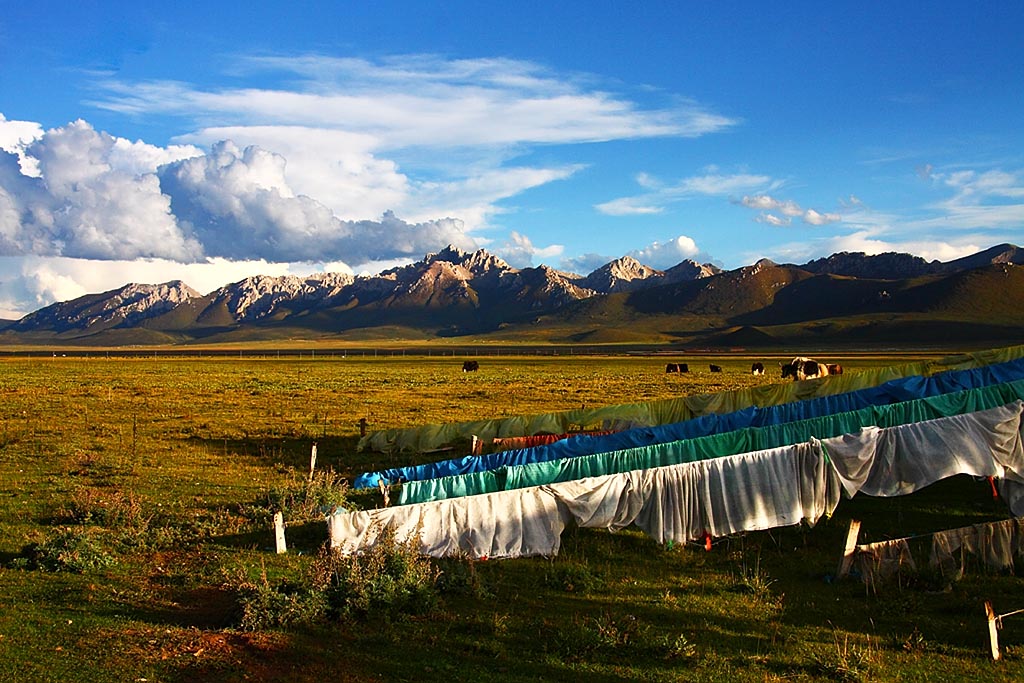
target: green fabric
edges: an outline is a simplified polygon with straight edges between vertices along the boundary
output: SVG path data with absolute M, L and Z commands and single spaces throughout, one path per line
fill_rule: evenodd
M 386 452 L 423 452 L 475 436 L 487 440 L 497 437 L 511 437 L 547 433 L 559 434 L 583 428 L 623 429 L 638 426 L 654 426 L 674 423 L 713 413 L 728 413 L 751 406 L 763 407 L 873 387 L 893 379 L 917 375 L 928 375 L 947 370 L 972 368 L 1024 357 L 1024 346 L 955 355 L 936 360 L 871 369 L 806 381 L 778 383 L 731 391 L 690 396 L 643 403 L 607 406 L 536 415 L 378 431 L 362 437 L 356 449 Z
M 496 491 L 500 485 L 507 489 L 516 489 L 584 478 L 671 465 L 802 443 L 814 438 L 822 439 L 858 431 L 867 426 L 890 427 L 993 408 L 1024 398 L 1024 380 L 932 397 L 759 428 L 750 428 L 703 437 L 624 450 L 502 468 L 484 474 L 495 474 L 476 488 L 474 483 L 482 478 L 480 473 L 403 484 L 400 505 Z

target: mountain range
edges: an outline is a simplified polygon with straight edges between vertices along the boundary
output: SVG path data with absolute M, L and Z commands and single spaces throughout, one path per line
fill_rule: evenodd
M 203 295 L 179 280 L 155 285 L 136 284 L 51 305 L 2 326 L 0 339 L 6 343 L 100 345 L 209 343 L 326 338 L 346 341 L 459 339 L 556 343 L 675 343 L 684 345 L 765 346 L 812 342 L 824 345 L 878 343 L 1019 343 L 1024 333 L 1024 313 L 1018 303 L 1024 287 L 1024 249 L 1004 243 L 955 261 L 940 262 L 900 253 L 871 254 L 842 252 L 800 265 L 763 261 L 730 271 L 688 260 L 664 271 L 651 268 L 626 255 L 582 277 L 543 266 L 518 269 L 483 250 L 470 253 L 448 247 L 417 262 L 367 277 L 330 272 L 302 277 L 250 277 Z

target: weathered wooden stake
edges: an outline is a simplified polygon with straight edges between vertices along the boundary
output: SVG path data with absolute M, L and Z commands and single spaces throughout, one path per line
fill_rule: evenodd
M 847 576 L 852 565 L 857 544 L 857 540 L 861 523 L 859 520 L 851 520 L 846 540 L 845 547 L 837 571 L 837 579 L 841 579 Z
M 278 512 L 274 514 L 274 522 L 276 553 L 281 554 L 288 552 L 287 551 L 285 536 L 285 531 L 282 512 Z
M 313 442 L 311 449 L 310 463 L 309 472 L 309 480 L 312 481 L 316 464 L 317 454 L 317 444 Z
M 359 419 L 360 436 L 365 438 L 367 429 L 367 419 L 364 417 Z
M 478 436 L 472 434 L 471 441 L 471 455 L 480 455 L 482 452 L 482 443 Z
M 990 644 L 990 649 L 993 660 L 999 660 L 1000 656 L 997 631 L 997 617 L 991 605 L 990 601 L 985 601 L 985 608 L 988 625 Z

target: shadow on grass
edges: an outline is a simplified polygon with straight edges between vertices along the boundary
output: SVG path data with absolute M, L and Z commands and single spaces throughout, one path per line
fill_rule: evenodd
M 355 436 L 342 436 L 297 435 L 293 436 L 262 436 L 247 438 L 206 438 L 193 436 L 188 438 L 187 442 L 210 453 L 221 453 L 225 456 L 240 455 L 255 459 L 259 464 L 269 466 L 282 465 L 301 470 L 308 470 L 312 445 L 317 444 L 317 466 L 331 465 L 337 468 L 352 460 L 356 452 L 356 445 L 359 439 Z

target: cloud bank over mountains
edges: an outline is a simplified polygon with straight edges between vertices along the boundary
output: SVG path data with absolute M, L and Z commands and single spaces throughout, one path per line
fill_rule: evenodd
M 584 77 L 559 75 L 533 63 L 507 59 L 447 60 L 422 54 L 369 60 L 308 55 L 239 57 L 232 70 L 240 78 L 278 74 L 278 87 L 198 87 L 182 81 L 122 81 L 98 75 L 89 107 L 130 117 L 165 117 L 179 121 L 179 133 L 164 147 L 114 136 L 81 119 L 47 130 L 36 122 L 0 119 L 0 317 L 17 317 L 56 299 L 84 294 L 102 275 L 113 278 L 106 288 L 119 287 L 142 259 L 147 282 L 177 274 L 202 290 L 213 264 L 222 275 L 211 290 L 232 276 L 285 271 L 302 274 L 321 269 L 368 272 L 417 259 L 450 243 L 465 250 L 487 246 L 520 267 L 563 253 L 562 244 L 537 244 L 521 232 L 495 235 L 491 219 L 509 210 L 502 202 L 527 190 L 571 177 L 586 167 L 577 163 L 524 164 L 517 159 L 530 147 L 667 136 L 695 137 L 727 128 L 736 122 L 692 101 L 678 100 L 664 109 L 642 107 L 626 98 L 598 89 Z
M 30 255 L 102 260 L 162 259 L 184 263 L 205 262 L 212 258 L 290 262 L 342 261 L 355 264 L 418 256 L 440 243 L 473 246 L 460 221 L 446 218 L 412 225 L 387 212 L 380 220 L 342 221 L 329 208 L 309 196 L 295 194 L 285 176 L 285 158 L 255 146 L 239 149 L 232 141 L 217 142 L 207 154 L 192 146 L 174 146 L 163 149 L 139 142 L 133 143 L 95 130 L 81 119 L 64 127 L 46 132 L 23 149 L 38 175 L 24 175 L 18 155 L 0 151 L 0 250 L 7 256 Z
M 763 257 L 798 262 L 840 251 L 907 251 L 929 258 L 957 258 L 999 241 L 1013 241 L 1024 220 L 1022 173 L 1003 167 L 929 163 L 907 166 L 911 180 L 927 192 L 930 202 L 884 212 L 842 190 L 834 201 L 806 189 L 809 179 L 747 167 L 745 153 L 715 166 L 721 147 L 659 167 L 638 153 L 619 169 L 620 157 L 596 147 L 610 143 L 619 151 L 644 140 L 667 147 L 756 124 L 679 94 L 551 69 L 530 61 L 503 58 L 449 59 L 428 55 L 399 55 L 372 60 L 315 55 L 234 55 L 222 74 L 200 81 L 116 78 L 116 71 L 89 72 L 87 108 L 122 123 L 160 121 L 161 144 L 121 137 L 79 119 L 50 128 L 0 115 L 0 318 L 14 318 L 53 302 L 138 281 L 151 283 L 179 279 L 204 292 L 250 275 L 303 275 L 322 270 L 371 273 L 418 259 L 449 244 L 468 250 L 484 247 L 517 268 L 543 263 L 584 274 L 626 254 L 661 270 L 687 259 L 742 265 Z M 633 194 L 616 189 L 632 179 L 637 188 Z M 566 189 L 554 199 L 547 186 Z
M 411 224 L 387 210 L 378 220 L 341 221 L 326 205 L 294 191 L 286 178 L 284 157 L 256 146 L 241 149 L 231 141 L 216 142 L 207 153 L 192 145 L 155 146 L 114 137 L 81 120 L 45 132 L 26 122 L 0 120 L 0 256 L 5 264 L 0 290 L 0 315 L 15 317 L 39 306 L 92 291 L 85 285 L 104 278 L 82 276 L 90 272 L 115 278 L 109 282 L 123 284 L 129 272 L 137 272 L 145 282 L 182 272 L 188 282 L 205 281 L 211 289 L 227 282 L 233 271 L 245 275 L 306 268 L 307 273 L 329 263 L 334 270 L 377 266 L 415 258 L 450 243 L 466 249 L 477 247 L 460 220 L 449 217 Z M 131 265 L 141 260 L 149 266 L 140 269 Z

